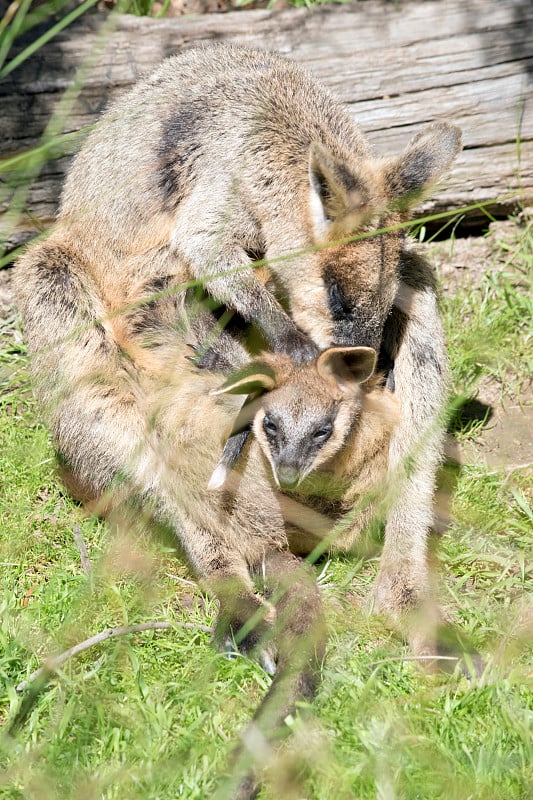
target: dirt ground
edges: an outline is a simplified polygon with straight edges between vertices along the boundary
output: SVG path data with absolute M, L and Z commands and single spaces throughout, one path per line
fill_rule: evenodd
M 511 470 L 519 466 L 533 465 L 533 387 L 531 383 L 522 387 L 520 395 L 505 392 L 502 400 L 501 387 L 494 382 L 484 381 L 479 386 L 475 404 L 478 414 L 480 410 L 487 411 L 487 418 L 476 436 L 460 445 L 454 444 L 450 448 L 452 456 L 464 463 L 477 463 L 494 470 L 504 469 Z M 428 244 L 428 254 L 443 282 L 443 290 L 446 294 L 455 292 L 462 285 L 478 282 L 489 266 L 501 259 L 502 267 L 508 257 L 501 248 L 501 242 L 513 243 L 516 232 L 515 223 L 509 220 L 491 223 L 487 236 L 470 237 Z M 10 280 L 10 269 L 0 270 L 0 322 L 4 333 L 19 338 L 18 331 L 14 330 L 15 322 L 14 303 Z

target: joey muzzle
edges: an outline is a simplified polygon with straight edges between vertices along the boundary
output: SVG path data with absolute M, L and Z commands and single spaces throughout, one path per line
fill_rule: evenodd
M 301 473 L 298 467 L 288 464 L 280 464 L 277 468 L 277 477 L 281 488 L 286 489 L 294 489 L 300 481 Z

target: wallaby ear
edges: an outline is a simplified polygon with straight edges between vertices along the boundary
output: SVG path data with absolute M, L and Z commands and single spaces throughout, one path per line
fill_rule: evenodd
M 405 209 L 418 200 L 421 194 L 449 168 L 462 147 L 461 131 L 457 126 L 444 122 L 435 122 L 428 125 L 412 139 L 402 155 L 390 161 L 385 169 L 385 185 L 389 199 L 398 202 L 401 208 Z
M 226 380 L 222 386 L 217 389 L 211 390 L 210 395 L 232 394 L 243 395 L 267 392 L 274 388 L 276 384 L 274 371 L 265 364 L 257 362 L 248 365 L 243 368 Z
M 368 380 L 374 372 L 377 360 L 377 353 L 373 348 L 365 347 L 331 347 L 321 353 L 317 360 L 317 371 L 322 378 L 333 377 L 341 389 L 346 389 L 351 383 L 361 384 Z
M 371 183 L 368 175 L 352 163 L 348 165 L 335 159 L 326 147 L 317 141 L 310 146 L 309 160 L 310 204 L 315 236 L 320 239 L 326 234 L 332 223 L 348 215 L 368 215 L 372 199 Z

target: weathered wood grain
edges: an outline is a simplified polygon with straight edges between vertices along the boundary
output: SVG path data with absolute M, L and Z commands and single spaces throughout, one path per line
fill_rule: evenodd
M 276 50 L 302 63 L 334 91 L 369 137 L 377 153 L 396 153 L 423 124 L 434 119 L 449 119 L 463 127 L 465 148 L 451 174 L 422 206 L 419 213 L 432 213 L 478 203 L 488 204 L 489 212 L 501 214 L 513 209 L 519 196 L 525 204 L 533 202 L 533 4 L 520 0 L 458 0 L 390 3 L 376 0 L 344 6 L 325 7 L 310 13 L 306 9 L 260 10 L 165 20 L 93 14 L 59 35 L 0 84 L 0 152 L 3 156 L 24 151 L 38 144 L 54 113 L 56 131 L 73 132 L 92 124 L 109 101 L 167 56 L 200 43 L 224 40 Z M 46 162 L 25 196 L 18 196 L 23 210 L 7 239 L 13 247 L 47 226 L 53 218 L 69 156 Z M 466 214 L 467 224 L 475 225 L 484 217 L 484 211 L 472 210 Z M 4 187 L 1 212 L 7 210 L 13 193 Z M 77 80 L 80 92 L 72 87 Z

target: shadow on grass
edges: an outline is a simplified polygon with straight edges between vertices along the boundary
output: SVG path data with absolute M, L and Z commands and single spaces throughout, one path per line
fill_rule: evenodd
M 448 425 L 448 433 L 452 435 L 463 434 L 467 433 L 474 428 L 478 430 L 487 427 L 493 416 L 494 412 L 493 406 L 485 403 L 474 397 L 467 396 L 455 398 L 452 411 Z

